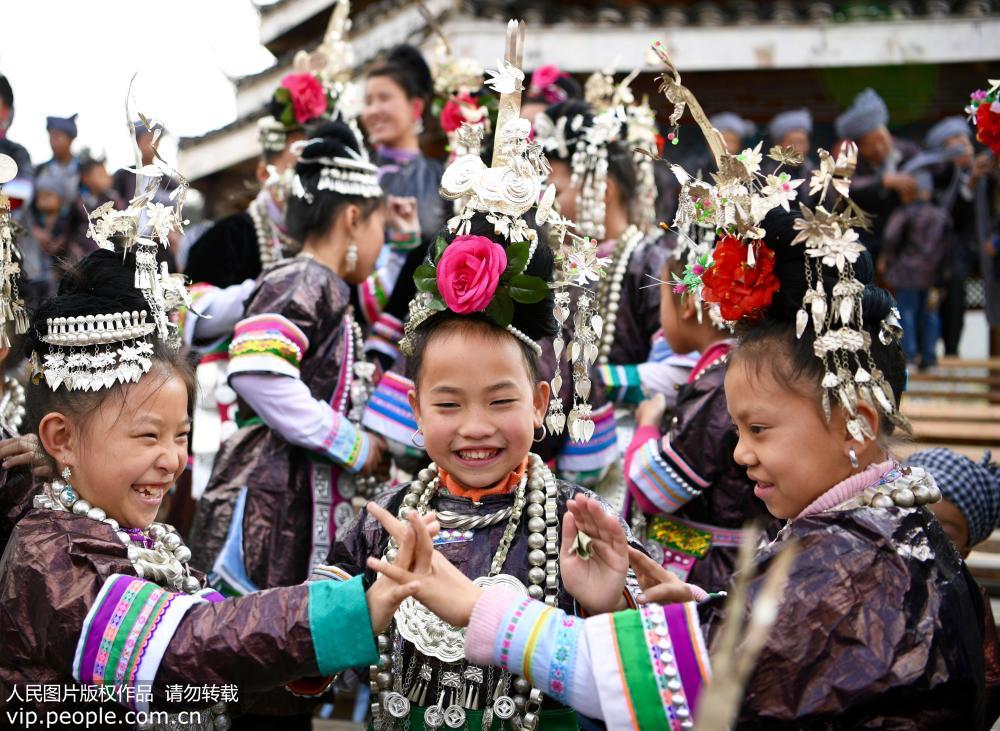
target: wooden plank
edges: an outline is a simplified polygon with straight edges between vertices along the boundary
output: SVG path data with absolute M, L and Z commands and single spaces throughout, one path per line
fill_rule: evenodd
M 1000 387 L 1000 375 L 995 376 L 933 373 L 910 373 L 909 380 L 912 383 L 948 383 L 967 384 L 986 385 L 996 387 Z
M 969 423 L 940 420 L 919 420 L 913 423 L 914 436 L 919 441 L 928 441 L 988 446 L 1000 444 L 1000 424 L 988 423 Z
M 912 420 L 923 419 L 957 420 L 973 422 L 1000 422 L 1000 405 L 937 402 L 933 403 L 911 401 L 904 399 L 902 403 L 902 413 Z
M 938 364 L 939 367 L 948 368 L 975 368 L 996 370 L 1000 370 L 1000 358 L 978 359 L 964 359 L 952 356 L 948 356 L 941 359 Z
M 891 451 L 898 459 L 905 459 L 915 452 L 933 448 L 946 448 L 963 455 L 977 462 L 981 460 L 983 455 L 984 447 L 964 444 L 946 443 L 936 443 L 909 441 L 892 443 Z
M 905 392 L 903 401 L 904 403 L 909 399 L 940 399 L 970 401 L 968 400 L 988 401 L 990 397 L 990 393 L 984 390 L 976 391 L 953 391 L 922 389 L 916 389 L 911 388 Z

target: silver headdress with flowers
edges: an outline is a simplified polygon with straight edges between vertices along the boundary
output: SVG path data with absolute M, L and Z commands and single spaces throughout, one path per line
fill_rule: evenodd
M 0 188 L 0 347 L 10 347 L 8 323 L 12 323 L 15 334 L 24 334 L 28 327 L 28 320 L 23 300 L 18 288 L 18 276 L 20 272 L 19 255 L 16 248 L 14 223 L 11 219 L 9 199 Z M 17 176 L 17 165 L 11 157 L 0 153 L 0 187 Z
M 335 192 L 342 195 L 376 198 L 384 194 L 378 179 L 378 168 L 370 160 L 366 149 L 359 139 L 359 153 L 349 149 L 350 157 L 299 157 L 299 162 L 320 165 L 320 175 L 316 190 Z M 312 203 L 314 195 L 306 189 L 299 175 L 295 174 L 292 179 L 291 194 Z M 311 144 L 322 140 L 309 139 L 294 143 L 293 147 L 298 155 Z
M 713 185 L 694 179 L 676 165 L 671 167 L 682 186 L 675 225 L 682 230 L 697 226 L 714 229 L 717 241 L 710 253 L 689 245 L 696 258 L 690 259 L 684 276 L 673 283 L 677 291 L 698 292 L 705 301 L 718 303 L 724 320 L 732 323 L 760 315 L 780 286 L 773 273 L 774 253 L 764 245 L 761 223 L 766 213 L 779 206 L 787 212 L 802 180 L 792 180 L 780 167 L 801 165 L 801 155 L 776 145 L 767 155 L 780 164 L 776 173 L 764 176 L 759 173 L 760 145 L 732 156 L 727 152 L 720 133 L 712 127 L 693 94 L 681 82 L 680 75 L 659 43 L 653 47 L 668 70 L 661 77 L 661 89 L 674 107 L 670 120 L 675 132 L 685 109 L 689 109 L 703 132 L 718 165 Z M 875 438 L 867 421 L 858 415 L 857 400 L 863 398 L 894 424 L 906 428 L 908 424 L 895 405 L 892 389 L 872 360 L 870 336 L 861 323 L 864 284 L 855 277 L 854 265 L 865 250 L 854 228 L 868 225 L 868 216 L 847 196 L 857 160 L 857 146 L 847 141 L 837 156 L 819 149 L 820 167 L 811 174 L 810 191 L 821 202 L 813 209 L 800 204 L 802 217 L 793 224 L 798 233 L 792 243 L 805 245 L 807 290 L 796 318 L 796 336 L 801 338 L 811 321 L 815 337 L 814 352 L 824 365 L 822 404 L 828 420 L 831 415 L 831 402 L 838 401 L 848 414 L 847 429 L 858 442 Z M 884 345 L 901 336 L 896 313 L 880 325 L 879 338 Z M 823 287 L 824 268 L 836 271 L 837 282 L 828 294 Z M 829 210 L 823 202 L 833 200 Z
M 554 341 L 557 360 L 568 350 L 574 376 L 574 404 L 567 419 L 558 395 L 563 380 L 557 372 L 552 384 L 554 395 L 546 423 L 551 432 L 560 433 L 568 424 L 572 438 L 585 442 L 593 433 L 594 427 L 587 398 L 590 390 L 589 368 L 596 357 L 600 318 L 589 310 L 589 298 L 577 314 L 574 338 L 567 350 L 562 333 L 570 314 L 570 288 L 600 277 L 605 260 L 596 258 L 596 243 L 571 231 L 573 224 L 554 212 L 555 188 L 544 184 L 550 170 L 540 145 L 531 138 L 531 123 L 519 117 L 524 75 L 521 69 L 524 41 L 524 24 L 513 21 L 508 23 L 505 56 L 486 83 L 500 95 L 492 164 L 487 167 L 478 153 L 483 127 L 466 123 L 457 131 L 468 153 L 457 156 L 443 174 L 440 191 L 444 198 L 462 202 L 461 210 L 446 223 L 452 242 L 439 238 L 433 250 L 433 261 L 417 268 L 415 276 L 418 292 L 412 301 L 401 347 L 403 354 L 412 354 L 412 337 L 418 327 L 434 313 L 448 309 L 460 313 L 482 312 L 540 354 L 540 344 L 512 325 L 515 303 L 539 303 L 555 290 L 554 315 L 561 328 Z M 465 300 L 458 302 L 453 292 L 453 260 L 459 251 L 483 262 L 483 269 L 492 271 L 491 281 L 482 288 L 487 293 L 471 305 Z M 525 272 L 540 244 L 537 233 L 523 217 L 534 208 L 535 226 L 549 225 L 560 271 L 554 284 Z M 470 236 L 474 216 L 479 215 L 492 225 L 494 234 L 509 242 L 506 248 L 481 236 Z
M 156 259 L 158 246 L 169 247 L 171 234 L 181 234 L 183 223 L 182 207 L 188 183 L 174 171 L 178 184 L 169 195 L 160 190 L 166 171 L 155 162 L 163 162 L 156 150 L 162 128 L 139 115 L 147 129 L 153 130 L 154 162 L 143 166 L 138 146 L 134 145 L 136 167 L 129 169 L 136 177 L 136 193 L 125 210 L 116 210 L 111 202 L 89 212 L 88 235 L 100 249 L 111 251 L 135 251 L 135 286 L 143 295 L 149 310 L 113 312 L 75 317 L 49 318 L 39 339 L 52 346 L 41 363 L 34 353 L 32 359 L 35 372 L 43 375 L 49 387 L 54 390 L 62 386 L 70 390 L 96 391 L 120 383 L 137 382 L 152 366 L 153 336 L 174 347 L 180 344 L 173 312 L 183 306 L 191 306 L 182 275 L 169 273 L 165 262 L 158 267 Z M 135 128 L 129 114 L 130 137 L 135 141 Z

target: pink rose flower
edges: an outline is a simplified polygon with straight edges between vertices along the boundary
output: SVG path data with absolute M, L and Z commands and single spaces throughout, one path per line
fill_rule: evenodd
M 543 89 L 553 84 L 564 75 L 556 65 L 551 64 L 538 67 L 532 74 L 530 84 L 531 88 Z
M 281 86 L 289 90 L 292 101 L 295 118 L 300 125 L 323 115 L 327 110 L 327 95 L 320 81 L 308 73 L 287 74 L 282 80 Z
M 499 283 L 500 277 L 507 267 L 506 252 L 502 246 L 483 236 L 459 236 L 445 249 L 437 265 L 436 274 L 438 289 L 447 307 L 455 313 L 466 314 L 485 310 L 491 301 Z
M 448 101 L 442 109 L 440 116 L 440 123 L 444 132 L 449 133 L 454 131 L 460 128 L 464 122 L 468 121 L 463 106 L 468 107 L 474 110 L 478 106 L 476 101 L 470 94 L 459 94 Z

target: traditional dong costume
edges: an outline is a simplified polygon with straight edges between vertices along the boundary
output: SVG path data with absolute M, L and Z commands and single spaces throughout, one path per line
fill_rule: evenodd
M 375 367 L 364 359 L 362 332 L 350 303 L 350 286 L 330 269 L 305 254 L 276 263 L 261 275 L 230 345 L 229 380 L 245 407 L 241 411 L 242 428 L 227 440 L 219 454 L 208 487 L 200 501 L 191 536 L 201 559 L 227 592 L 242 593 L 304 581 L 313 567 L 325 559 L 337 531 L 354 517 L 351 497 L 371 487 L 355 476 L 367 460 L 370 442 L 358 423 L 371 388 Z M 355 157 L 300 158 L 300 164 L 320 165 L 318 188 L 306 190 L 297 174 L 293 182 L 293 194 L 309 200 L 327 190 L 344 195 L 381 198 L 376 169 L 363 154 Z
M 487 301 L 478 302 L 478 310 L 539 352 L 535 337 L 518 328 L 530 329 L 536 336 L 547 328 L 521 310 L 522 303 L 545 302 L 551 282 L 524 274 L 540 241 L 521 216 L 536 206 L 547 171 L 539 145 L 529 140 L 530 123 L 519 118 L 523 27 L 512 22 L 508 29 L 506 59 L 490 84 L 502 94 L 492 168 L 486 166 L 478 155 L 478 128 L 464 126 L 470 153 L 456 158 L 442 179 L 442 194 L 453 199 L 467 197 L 466 204 L 450 223 L 448 240 L 442 238 L 434 255 L 416 271 L 419 293 L 412 305 L 402 350 L 407 354 L 411 333 L 436 312 L 453 308 L 456 283 L 446 278 L 444 260 L 452 255 L 472 257 L 473 246 L 488 246 L 493 254 L 503 248 L 505 264 Z M 485 490 L 468 490 L 433 464 L 419 473 L 415 482 L 374 498 L 379 504 L 403 517 L 411 510 L 436 510 L 443 531 L 436 539 L 437 547 L 465 574 L 482 586 L 503 585 L 523 596 L 531 596 L 571 612 L 575 601 L 563 588 L 559 574 L 559 534 L 567 500 L 584 489 L 557 480 L 538 455 L 528 455 L 520 467 L 497 485 Z M 577 729 L 576 713 L 545 695 L 549 692 L 507 672 L 463 662 L 463 630 L 449 627 L 416 601 L 403 602 L 389 629 L 378 639 L 380 656 L 370 675 L 375 729 L 509 728 Z M 368 583 L 375 574 L 364 567 L 367 556 L 385 555 L 391 561 L 397 549 L 378 523 L 365 511 L 339 538 L 329 558 L 335 575 L 363 575 Z M 551 406 L 549 428 L 566 429 L 581 439 L 594 433 L 589 405 L 578 393 L 567 417 L 561 404 Z M 565 250 L 595 258 L 589 239 L 566 233 L 569 223 L 551 215 L 551 190 L 534 212 L 538 223 L 553 222 L 566 238 Z M 592 340 L 560 343 L 560 352 L 573 351 L 576 378 L 585 379 L 591 362 L 581 345 Z M 472 223 L 488 220 L 505 246 L 485 237 L 465 235 Z M 559 296 L 569 297 L 569 282 L 557 282 L 556 321 L 569 315 Z M 510 186 L 495 189 L 489 181 L 503 178 Z M 492 303 L 512 303 L 512 312 Z M 592 330 L 581 335 L 593 339 Z
M 0 564 L 0 686 L 10 721 L 18 711 L 101 711 L 109 726 L 118 727 L 126 711 L 200 709 L 200 722 L 188 717 L 185 728 L 228 729 L 230 711 L 252 709 L 257 695 L 303 676 L 333 671 L 377 658 L 361 579 L 338 584 L 321 582 L 230 600 L 204 587 L 201 575 L 187 568 L 191 553 L 171 526 L 157 523 L 142 527 L 122 527 L 101 508 L 76 495 L 69 467 L 35 498 L 33 509 L 16 525 Z M 153 338 L 162 338 L 175 348 L 179 340 L 168 313 L 186 293 L 180 278 L 155 270 L 155 240 L 166 245 L 168 233 L 180 226 L 181 210 L 158 211 L 151 203 L 124 211 L 105 210 L 92 213 L 100 248 L 112 249 L 108 236 L 120 232 L 136 253 L 134 310 L 121 312 L 87 312 L 36 323 L 43 346 L 32 355 L 34 387 L 93 391 L 139 381 L 152 368 Z M 228 688 L 206 700 L 188 694 L 184 688 L 212 684 Z M 157 184 L 156 177 L 138 180 L 143 200 L 150 200 Z M 156 728 L 177 728 L 181 721 L 173 714 Z M 347 626 L 357 638 L 346 644 L 337 637 Z M 120 254 L 101 251 L 88 256 L 115 260 Z M 47 688 L 43 696 L 31 692 L 40 686 Z

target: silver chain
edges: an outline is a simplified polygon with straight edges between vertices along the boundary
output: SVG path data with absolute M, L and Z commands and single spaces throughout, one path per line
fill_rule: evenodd
M 491 526 L 508 519 L 513 511 L 513 507 L 509 507 L 483 516 L 468 515 L 451 511 L 437 511 L 438 522 L 443 529 L 474 530 Z

